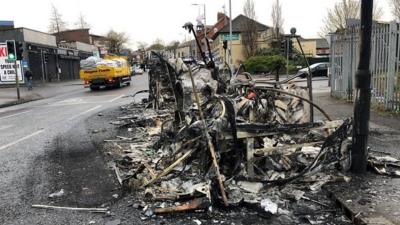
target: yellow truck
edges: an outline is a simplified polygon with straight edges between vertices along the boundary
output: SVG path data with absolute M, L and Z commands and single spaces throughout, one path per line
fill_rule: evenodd
M 131 77 L 131 69 L 127 61 L 126 57 L 116 56 L 107 56 L 103 59 L 97 59 L 93 57 L 89 57 L 89 58 L 81 61 L 80 79 L 84 81 L 84 84 L 89 86 L 91 90 L 98 90 L 101 86 L 112 87 L 121 87 L 123 84 L 130 85 Z

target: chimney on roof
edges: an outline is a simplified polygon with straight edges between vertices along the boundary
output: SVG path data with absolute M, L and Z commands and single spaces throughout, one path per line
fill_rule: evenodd
M 218 21 L 224 18 L 225 16 L 226 15 L 222 12 L 218 12 L 217 17 L 217 21 Z

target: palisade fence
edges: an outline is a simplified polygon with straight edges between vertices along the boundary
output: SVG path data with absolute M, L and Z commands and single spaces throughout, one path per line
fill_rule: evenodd
M 398 23 L 393 22 L 385 24 L 377 23 L 373 23 L 371 46 L 371 58 L 370 69 L 372 73 L 371 84 L 372 104 L 379 106 L 381 108 L 395 112 L 400 113 L 400 77 L 399 72 L 400 66 L 400 27 Z M 335 97 L 344 98 L 351 101 L 353 100 L 353 94 L 355 90 L 355 75 L 359 60 L 359 46 L 360 42 L 359 31 L 359 26 L 352 26 L 342 32 L 331 35 L 331 51 L 330 60 L 331 66 L 330 70 L 331 88 L 331 95 Z

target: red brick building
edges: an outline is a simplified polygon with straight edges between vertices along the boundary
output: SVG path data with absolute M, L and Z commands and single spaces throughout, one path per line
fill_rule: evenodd
M 229 23 L 229 17 L 224 14 L 225 13 L 219 12 L 218 11 L 217 17 L 217 21 L 214 25 L 210 26 L 207 26 L 207 36 L 210 42 L 215 38 L 216 33 L 217 33 Z M 197 36 L 201 42 L 203 52 L 208 52 L 208 51 L 205 39 L 204 38 L 204 29 L 202 30 L 197 31 Z M 201 57 L 198 53 L 198 58 L 202 58 Z
M 93 45 L 100 50 L 99 51 L 99 52 L 101 56 L 106 55 L 108 52 L 108 41 L 107 37 L 96 35 L 90 34 L 88 27 L 83 29 L 78 29 L 62 31 L 57 33 L 52 34 L 56 36 L 57 42 L 58 44 L 62 43 L 79 42 L 80 42 Z
M 90 41 L 90 36 L 88 27 L 83 29 L 78 29 L 62 31 L 57 33 L 52 34 L 55 36 L 56 36 L 57 42 L 57 43 L 64 42 L 70 42 L 77 41 L 89 44 L 93 44 Z

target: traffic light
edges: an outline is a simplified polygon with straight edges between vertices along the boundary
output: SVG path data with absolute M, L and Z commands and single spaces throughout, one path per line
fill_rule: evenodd
M 290 38 L 289 43 L 289 58 L 291 59 L 293 55 L 293 42 Z
M 49 60 L 49 58 L 47 54 L 44 54 L 44 61 L 46 64 Z
M 280 46 L 280 51 L 282 55 L 286 55 L 287 51 L 286 53 L 287 45 L 286 39 L 285 39 L 281 41 Z
M 9 60 L 15 61 L 16 59 L 15 41 L 13 40 L 7 40 L 6 43 L 7 43 L 8 59 Z
M 227 40 L 224 40 L 223 43 L 223 47 L 226 51 L 227 47 Z
M 16 59 L 18 60 L 22 60 L 23 58 L 23 43 L 21 42 L 17 42 L 15 43 L 16 53 Z

